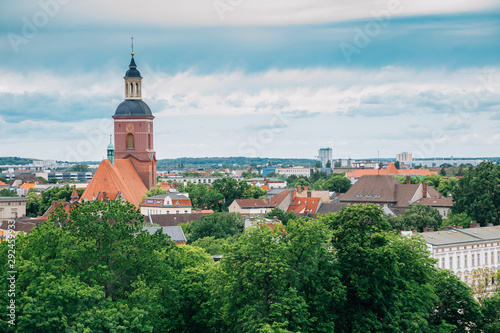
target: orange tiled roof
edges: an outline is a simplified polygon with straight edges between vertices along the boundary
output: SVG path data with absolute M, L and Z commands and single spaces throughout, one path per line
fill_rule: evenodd
M 236 203 L 242 208 L 259 208 L 278 207 L 283 201 L 290 193 L 290 190 L 286 190 L 273 197 L 269 199 L 235 199 Z
M 34 183 L 26 183 L 22 185 L 21 188 L 21 189 L 25 190 L 23 189 L 29 189 L 27 190 L 34 188 L 36 184 Z
M 292 211 L 295 213 L 316 213 L 321 200 L 320 198 L 304 197 L 296 197 L 294 201 L 289 205 L 288 211 Z
M 120 193 L 123 199 L 138 207 L 142 199 L 142 196 L 148 191 L 137 171 L 129 159 L 115 159 L 114 166 L 108 159 L 104 159 L 101 163 L 80 199 L 83 200 L 93 201 L 97 199 L 105 192 L 108 198 L 113 195 Z
M 346 177 L 351 178 L 359 178 L 366 175 L 417 175 L 422 176 L 433 175 L 437 175 L 437 172 L 426 169 L 397 169 L 392 162 L 389 162 L 387 168 L 383 169 L 361 169 L 355 170 L 351 172 L 346 173 Z
M 0 180 L 0 186 L 7 186 L 7 184 Z

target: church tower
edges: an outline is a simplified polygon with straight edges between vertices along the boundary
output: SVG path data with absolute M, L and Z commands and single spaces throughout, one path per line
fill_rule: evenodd
M 132 57 L 130 64 L 124 78 L 125 82 L 125 100 L 119 104 L 113 117 L 114 121 L 114 136 L 115 140 L 114 149 L 114 159 L 130 159 L 144 183 L 148 189 L 152 188 L 156 186 L 156 154 L 153 148 L 153 121 L 154 117 L 148 105 L 142 101 L 142 78 L 134 59 L 134 52 L 131 52 Z

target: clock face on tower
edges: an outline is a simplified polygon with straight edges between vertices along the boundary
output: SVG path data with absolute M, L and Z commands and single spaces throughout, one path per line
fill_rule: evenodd
M 134 125 L 132 124 L 127 124 L 126 127 L 126 131 L 130 133 L 131 131 L 132 133 L 134 129 Z

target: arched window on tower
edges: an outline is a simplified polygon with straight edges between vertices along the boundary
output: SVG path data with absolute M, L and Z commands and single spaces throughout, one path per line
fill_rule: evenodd
M 126 140 L 126 149 L 134 149 L 134 138 L 133 134 L 129 133 L 126 138 L 127 142 Z
M 135 96 L 138 97 L 139 97 L 139 87 L 138 83 L 135 83 Z

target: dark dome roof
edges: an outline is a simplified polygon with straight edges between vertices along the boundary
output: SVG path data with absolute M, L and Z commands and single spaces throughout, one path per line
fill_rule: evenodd
M 119 104 L 114 115 L 114 117 L 146 116 L 153 117 L 152 113 L 148 105 L 141 100 L 126 100 Z
M 137 67 L 136 65 L 133 57 L 132 56 L 131 62 L 129 66 L 129 71 L 128 69 L 124 77 L 141 77 L 141 76 L 140 72 L 135 68 Z

